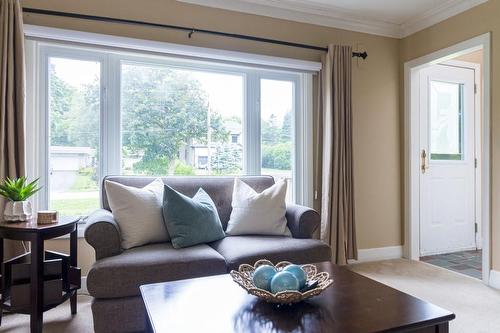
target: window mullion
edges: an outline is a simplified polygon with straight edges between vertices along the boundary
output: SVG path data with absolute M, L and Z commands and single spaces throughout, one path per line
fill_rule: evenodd
M 295 192 L 295 201 L 300 204 L 311 207 L 313 206 L 314 197 L 313 180 L 313 118 L 312 111 L 313 107 L 312 94 L 312 74 L 302 74 L 300 80 L 295 81 L 295 114 L 294 121 L 295 135 L 293 136 L 295 149 L 294 154 L 295 168 L 294 172 Z
M 49 68 L 48 63 L 49 55 L 45 48 L 42 47 L 40 51 L 39 66 L 38 97 L 39 97 L 38 101 L 40 109 L 40 114 L 38 119 L 40 132 L 39 133 L 40 150 L 39 151 L 39 163 L 40 167 L 39 171 L 40 183 L 42 189 L 39 193 L 39 207 L 43 209 L 47 209 L 49 205 L 49 193 L 50 189 L 49 172 L 49 163 L 50 141 L 49 137 L 50 133 L 49 128 L 49 100 L 48 96 L 49 92 Z
M 121 170 L 121 127 L 120 104 L 120 60 L 118 56 L 114 55 L 108 55 L 106 63 L 107 67 L 105 74 L 105 80 L 103 88 L 103 96 L 105 99 L 103 105 L 105 106 L 103 114 L 103 127 L 104 131 L 101 136 L 103 139 L 103 157 L 107 160 L 107 164 L 102 173 L 101 177 L 112 174 L 120 174 Z
M 247 175 L 260 175 L 261 171 L 261 142 L 260 91 L 260 76 L 254 72 L 250 72 L 247 74 L 246 91 L 246 99 L 245 122 L 244 120 L 245 128 L 245 149 L 244 170 Z

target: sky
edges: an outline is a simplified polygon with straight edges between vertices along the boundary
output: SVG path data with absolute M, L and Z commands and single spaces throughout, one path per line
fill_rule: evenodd
M 195 71 L 189 71 L 194 79 L 199 81 L 202 87 L 208 93 L 210 106 L 224 117 L 230 117 L 236 115 L 242 117 L 244 108 L 244 77 L 241 75 L 223 74 L 219 73 Z M 280 124 L 281 124 L 286 113 L 292 110 L 293 104 L 293 82 L 271 80 L 263 79 L 261 82 L 261 117 L 268 120 L 272 113 Z M 55 67 L 56 74 L 63 80 L 69 84 L 77 88 L 82 85 L 93 82 L 96 77 L 100 76 L 100 66 L 99 62 L 77 60 L 58 58 L 51 58 L 50 61 Z

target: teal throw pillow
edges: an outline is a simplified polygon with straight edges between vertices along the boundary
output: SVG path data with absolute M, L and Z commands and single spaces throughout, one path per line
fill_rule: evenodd
M 174 248 L 182 248 L 204 243 L 212 242 L 224 238 L 225 235 L 215 204 L 209 196 L 201 187 L 192 199 L 176 191 L 166 184 L 164 188 L 163 207 L 163 216 L 166 227 L 170 235 L 172 244 Z

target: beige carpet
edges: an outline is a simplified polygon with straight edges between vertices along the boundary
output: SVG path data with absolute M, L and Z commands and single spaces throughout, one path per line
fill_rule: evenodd
M 404 260 L 391 260 L 379 262 L 358 264 L 349 266 L 352 270 L 407 293 L 440 306 L 455 313 L 457 317 L 451 324 L 451 333 L 500 333 L 500 292 L 484 285 L 478 280 L 424 263 Z M 83 333 L 93 332 L 92 319 L 89 296 L 78 295 L 78 314 L 72 318 L 68 302 L 44 313 L 44 333 L 74 332 Z M 0 332 L 17 333 L 29 332 L 29 317 L 24 315 L 5 314 L 0 328 Z
M 495 333 L 500 332 L 500 292 L 484 285 L 481 281 L 438 267 L 424 263 L 399 259 L 372 263 L 366 263 L 349 266 L 354 271 L 397 289 L 456 313 L 456 319 L 450 323 L 450 333 Z
M 78 295 L 78 302 L 77 315 L 71 316 L 69 301 L 66 302 L 44 313 L 44 333 L 61 333 L 65 332 L 78 333 L 88 333 L 93 332 L 93 324 L 91 310 L 91 297 L 84 295 Z M 5 333 L 25 333 L 30 331 L 29 320 L 29 316 L 25 315 L 5 313 L 2 319 L 2 323 L 0 327 L 0 332 Z

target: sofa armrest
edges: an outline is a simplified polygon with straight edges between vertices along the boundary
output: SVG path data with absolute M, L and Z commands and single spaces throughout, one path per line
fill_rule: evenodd
M 314 210 L 305 206 L 295 205 L 287 205 L 286 214 L 287 224 L 294 238 L 315 238 L 315 234 L 320 226 L 320 215 Z
M 118 225 L 114 219 L 113 214 L 107 210 L 99 209 L 90 214 L 87 218 L 86 227 L 84 234 L 86 240 L 95 250 L 96 256 L 96 260 L 116 255 L 122 253 L 120 230 Z

